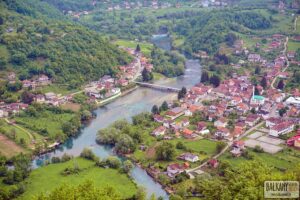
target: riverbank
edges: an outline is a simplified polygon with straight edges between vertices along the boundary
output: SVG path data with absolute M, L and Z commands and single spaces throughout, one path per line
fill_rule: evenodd
M 98 106 L 94 111 L 96 117 L 87 125 L 82 129 L 80 134 L 67 140 L 64 144 L 60 145 L 56 150 L 46 154 L 33 160 L 34 169 L 40 166 L 45 162 L 49 161 L 53 157 L 61 157 L 64 153 L 74 156 L 78 156 L 84 148 L 91 148 L 95 154 L 101 158 L 106 158 L 109 156 L 115 155 L 111 148 L 104 145 L 100 145 L 96 144 L 96 134 L 99 130 L 107 127 L 114 122 L 121 119 L 125 119 L 130 121 L 133 116 L 146 111 L 150 111 L 153 105 L 161 105 L 164 101 L 168 101 L 173 98 L 177 98 L 174 95 L 156 90 L 136 86 L 128 90 L 122 91 L 121 95 L 106 103 L 105 106 Z M 191 87 L 199 82 L 199 78 L 201 73 L 201 67 L 198 61 L 188 62 L 186 63 L 185 74 L 176 78 L 168 79 L 170 78 L 164 78 L 157 81 L 161 85 L 180 88 L 184 86 Z M 147 173 L 146 171 L 136 166 L 131 172 L 131 176 L 138 185 L 145 188 L 149 197 L 154 193 L 157 197 L 161 196 L 165 199 L 168 199 L 168 195 L 159 183 L 155 182 Z

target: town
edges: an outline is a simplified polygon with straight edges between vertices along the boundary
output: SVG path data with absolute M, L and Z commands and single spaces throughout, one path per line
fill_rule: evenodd
M 153 65 L 149 63 L 147 58 L 143 56 L 141 52 L 136 52 L 135 49 L 120 47 L 130 54 L 130 55 L 134 56 L 134 60 L 129 64 L 125 66 L 119 66 L 120 73 L 113 77 L 106 75 L 102 77 L 97 81 L 91 82 L 85 86 L 83 90 L 79 91 L 66 95 L 57 94 L 51 91 L 43 94 L 42 93 L 32 94 L 32 103 L 36 103 L 45 104 L 57 107 L 72 101 L 72 96 L 79 93 L 85 93 L 89 98 L 88 102 L 92 103 L 93 102 L 99 105 L 103 103 L 113 99 L 122 94 L 121 89 L 127 87 L 134 81 L 139 77 L 143 69 L 151 72 L 153 68 Z M 21 83 L 14 72 L 10 72 L 7 76 L 8 84 L 15 84 L 18 82 L 20 82 L 21 86 L 24 90 L 35 91 L 42 87 L 47 86 L 52 84 L 52 80 L 47 75 L 43 74 L 36 77 L 30 80 L 25 79 L 21 81 Z M 25 110 L 29 105 L 24 102 L 14 102 L 10 103 L 0 102 L 0 118 L 8 117 L 12 115 L 18 114 L 20 111 Z
M 208 200 L 263 199 L 280 191 L 267 191 L 266 183 L 288 182 L 298 188 L 300 173 L 300 48 L 300 0 L 294 0 L 124 0 L 44 0 L 0 1 L 0 199 L 6 200 L 15 199 L 80 199 L 183 200 L 203 199 Z M 283 194 L 289 198 L 299 196 L 299 192 L 290 190 Z
M 167 171 L 161 171 L 153 165 L 147 166 L 147 172 L 158 181 L 161 182 L 160 178 L 161 174 L 165 174 L 172 180 L 180 174 L 185 173 L 192 179 L 208 170 L 207 167 L 216 168 L 218 165 L 218 158 L 228 151 L 234 157 L 244 156 L 247 148 L 268 153 L 271 155 L 279 152 L 286 148 L 300 149 L 300 91 L 296 89 L 291 90 L 291 93 L 285 93 L 274 84 L 279 84 L 280 80 L 284 80 L 288 79 L 290 75 L 286 70 L 290 64 L 299 65 L 300 63 L 294 60 L 295 56 L 295 51 L 287 51 L 286 47 L 288 40 L 284 35 L 274 34 L 269 44 L 263 51 L 278 51 L 279 53 L 273 61 L 262 58 L 259 54 L 249 52 L 243 45 L 243 40 L 236 40 L 234 47 L 233 52 L 238 55 L 244 54 L 248 60 L 241 60 L 234 66 L 237 68 L 246 63 L 258 65 L 264 69 L 264 75 L 260 84 L 254 85 L 248 75 L 243 75 L 231 74 L 231 78 L 221 82 L 217 88 L 204 83 L 200 83 L 188 89 L 183 88 L 183 96 L 179 97 L 179 101 L 170 101 L 166 104 L 168 108 L 165 112 L 153 107 L 152 112 L 154 121 L 161 124 L 150 133 L 150 134 L 159 140 L 164 140 L 171 141 L 177 139 L 195 141 L 202 139 L 216 141 L 222 141 L 226 144 L 220 152 L 207 159 L 201 159 L 199 154 L 192 151 L 188 151 L 177 157 L 178 162 L 172 162 L 164 169 Z M 198 55 L 205 59 L 209 56 L 204 52 L 200 52 Z M 140 148 L 146 151 L 147 147 L 143 144 Z M 200 120 L 195 122 L 195 118 Z M 198 166 L 194 164 L 199 162 Z M 166 190 L 173 191 L 170 188 Z

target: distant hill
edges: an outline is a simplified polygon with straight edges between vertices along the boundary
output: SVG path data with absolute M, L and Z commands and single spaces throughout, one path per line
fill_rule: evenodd
M 0 71 L 16 71 L 20 79 L 25 79 L 40 73 L 45 73 L 53 78 L 55 82 L 68 84 L 75 87 L 87 81 L 96 79 L 106 74 L 115 74 L 118 65 L 122 65 L 127 63 L 131 60 L 130 56 L 102 38 L 100 34 L 89 30 L 68 20 L 55 8 L 47 4 L 47 7 L 43 7 L 45 3 L 40 1 L 34 0 L 14 1 L 8 0 L 0 3 Z

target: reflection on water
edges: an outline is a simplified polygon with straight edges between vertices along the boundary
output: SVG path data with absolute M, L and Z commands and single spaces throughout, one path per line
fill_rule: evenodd
M 156 35 L 153 35 L 152 37 L 152 41 L 151 39 L 152 43 L 153 43 L 158 47 L 167 51 L 170 51 L 172 49 L 171 40 L 171 39 L 168 34 L 160 34 Z
M 62 145 L 54 151 L 45 155 L 41 156 L 33 161 L 33 167 L 35 168 L 42 165 L 44 161 L 50 159 L 54 156 L 61 156 L 65 153 L 75 156 L 78 156 L 85 147 L 91 148 L 96 155 L 103 159 L 114 154 L 111 146 L 101 145 L 96 144 L 96 137 L 97 131 L 108 126 L 117 120 L 122 119 L 126 119 L 130 121 L 132 116 L 145 111 L 150 111 L 154 104 L 161 105 L 163 101 L 177 98 L 177 95 L 173 93 L 168 93 L 146 88 L 138 88 L 138 89 L 123 97 L 118 98 L 113 102 L 105 106 L 95 110 L 96 118 L 89 123 L 86 127 L 82 129 L 80 134 L 74 138 L 70 138 Z M 201 74 L 201 67 L 198 60 L 188 60 L 186 63 L 186 68 L 185 75 L 171 79 L 163 79 L 156 82 L 158 84 L 180 88 L 184 86 L 189 88 L 199 82 Z M 131 175 L 137 184 L 144 187 L 150 196 L 153 192 L 157 197 L 161 196 L 167 199 L 168 197 L 166 193 L 159 184 L 155 183 L 152 179 L 145 171 L 138 167 L 136 167 L 132 170 Z M 164 43 L 161 39 L 161 44 L 165 44 Z

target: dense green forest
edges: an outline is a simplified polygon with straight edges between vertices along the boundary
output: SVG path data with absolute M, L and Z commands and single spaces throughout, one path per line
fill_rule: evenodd
M 181 38 L 185 43 L 181 47 L 186 53 L 191 54 L 200 50 L 204 50 L 210 53 L 215 53 L 218 49 L 221 43 L 225 42 L 227 34 L 231 33 L 247 35 L 254 35 L 261 31 L 273 29 L 273 25 L 278 22 L 272 15 L 276 16 L 276 11 L 271 9 L 237 8 L 216 9 L 212 13 L 210 9 L 181 8 L 177 10 L 154 11 L 144 10 L 136 10 L 131 12 L 125 10 L 113 12 L 109 12 L 101 10 L 86 16 L 80 17 L 79 22 L 88 27 L 95 30 L 111 36 L 111 38 L 135 39 L 144 40 L 150 40 L 153 34 L 167 32 Z
M 204 12 L 194 17 L 185 19 L 175 25 L 174 32 L 178 34 L 186 37 L 186 41 L 184 45 L 185 52 L 190 54 L 197 51 L 202 50 L 206 51 L 209 53 L 216 53 L 219 48 L 221 43 L 226 42 L 227 35 L 230 33 L 235 32 L 247 34 L 251 34 L 252 30 L 266 29 L 271 27 L 271 20 L 267 18 L 259 12 L 251 11 L 243 11 L 225 10 L 214 12 Z
M 76 87 L 87 81 L 96 79 L 106 74 L 114 75 L 117 70 L 117 66 L 130 62 L 131 58 L 125 53 L 101 38 L 101 35 L 66 20 L 59 20 L 50 19 L 46 17 L 42 20 L 38 19 L 39 12 L 31 11 L 30 3 L 19 4 L 1 3 L 0 23 L 1 21 L 0 30 L 1 70 L 13 70 L 18 72 L 20 79 L 25 79 L 38 74 L 44 73 L 53 78 L 56 83 L 66 83 L 71 87 Z M 35 2 L 31 0 L 27 2 Z

